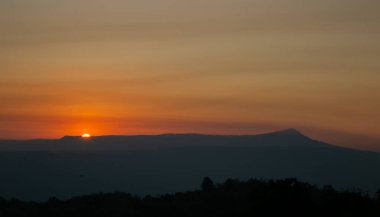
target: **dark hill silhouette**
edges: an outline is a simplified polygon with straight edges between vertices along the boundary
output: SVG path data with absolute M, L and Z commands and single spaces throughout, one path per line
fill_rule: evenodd
M 55 139 L 21 140 L 0 140 L 0 151 L 67 151 L 82 150 L 80 151 L 103 150 L 135 150 L 139 149 L 172 148 L 195 146 L 271 146 L 278 146 L 285 147 L 294 146 L 313 147 L 332 146 L 325 143 L 313 140 L 305 136 L 295 129 L 288 129 L 281 131 L 257 135 L 214 135 L 192 134 L 173 134 L 151 135 L 116 136 L 95 136 L 88 139 L 84 139 L 79 136 L 65 136 L 60 139 Z
M 109 217 L 118 216 L 140 217 L 151 216 L 175 216 L 224 217 L 238 216 L 242 217 L 249 216 L 283 216 L 302 217 L 306 216 L 319 217 L 331 216 L 358 217 L 374 217 L 380 215 L 380 197 L 372 198 L 360 191 L 337 191 L 329 185 L 321 188 L 291 178 L 282 180 L 273 180 L 265 181 L 252 179 L 244 182 L 234 179 L 229 179 L 221 184 L 214 184 L 209 177 L 203 179 L 200 190 L 183 192 L 152 197 L 148 196 L 140 198 L 127 193 L 118 192 L 110 193 L 100 193 L 72 198 L 64 201 L 51 197 L 47 202 L 39 203 L 22 202 L 17 200 L 0 200 L 0 213 L 1 217 L 22 216 L 36 217 L 67 216 L 73 217 L 92 216 L 105 216 Z
M 202 177 L 207 176 L 218 182 L 233 177 L 241 179 L 256 178 L 273 179 L 291 177 L 295 177 L 308 182 L 321 185 L 330 184 L 340 189 L 357 187 L 373 193 L 380 188 L 380 153 L 342 148 L 308 138 L 296 130 L 291 129 L 267 134 L 234 136 L 228 135 L 172 134 L 137 136 L 105 136 L 93 137 L 86 140 L 79 137 L 66 136 L 60 139 L 52 140 L 0 141 L 0 196 L 7 198 L 14 197 L 29 200 L 44 200 L 52 196 L 60 198 L 68 198 L 72 196 L 101 192 L 123 191 L 141 195 L 150 194 L 157 194 L 194 189 Z

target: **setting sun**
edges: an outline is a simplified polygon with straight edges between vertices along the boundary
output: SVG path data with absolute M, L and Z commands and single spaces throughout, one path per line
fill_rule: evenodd
M 82 138 L 90 138 L 92 136 L 90 134 L 86 133 L 85 132 L 82 136 Z

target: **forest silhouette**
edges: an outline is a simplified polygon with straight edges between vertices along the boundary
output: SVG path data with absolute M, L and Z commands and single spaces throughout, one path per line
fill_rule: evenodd
M 221 184 L 214 184 L 210 178 L 206 177 L 202 182 L 199 190 L 156 196 L 149 196 L 141 197 L 121 192 L 92 194 L 86 196 L 74 197 L 68 200 L 60 200 L 54 197 L 45 202 L 25 202 L 14 199 L 7 200 L 0 199 L 0 217 L 17 216 L 34 216 L 38 217 L 51 216 L 59 217 L 64 216 L 74 217 L 79 216 L 105 216 L 109 217 L 124 216 L 138 217 L 153 216 L 208 216 L 231 216 L 235 217 L 244 216 L 350 216 L 380 216 L 380 191 L 373 197 L 357 189 L 338 191 L 330 186 L 318 187 L 292 178 L 281 180 L 263 180 L 251 179 L 247 181 L 240 181 L 236 179 L 229 179 Z

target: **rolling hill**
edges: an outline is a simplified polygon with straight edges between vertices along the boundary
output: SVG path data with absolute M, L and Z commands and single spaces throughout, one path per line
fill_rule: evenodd
M 53 196 L 60 198 L 68 198 L 73 196 L 101 192 L 122 191 L 140 195 L 169 193 L 198 188 L 199 180 L 208 175 L 214 180 L 220 182 L 228 178 L 237 178 L 244 180 L 251 178 L 266 179 L 278 179 L 292 177 L 315 184 L 322 185 L 330 184 L 339 189 L 359 188 L 372 193 L 380 188 L 380 174 L 378 170 L 380 166 L 380 153 L 342 148 L 311 139 L 294 129 L 289 129 L 282 131 L 258 135 L 229 136 L 190 134 L 175 134 L 128 136 L 102 136 L 84 139 L 80 137 L 66 136 L 60 139 L 50 140 L 0 141 L 0 197 L 9 198 L 13 197 L 25 200 L 45 200 Z

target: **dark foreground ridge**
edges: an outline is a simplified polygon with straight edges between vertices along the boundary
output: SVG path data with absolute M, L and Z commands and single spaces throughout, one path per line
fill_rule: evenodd
M 117 192 L 105 194 L 101 193 L 78 197 L 67 200 L 60 200 L 53 198 L 44 203 L 28 202 L 22 202 L 15 199 L 9 200 L 0 199 L 0 216 L 4 217 L 13 216 L 36 216 L 40 217 L 49 216 L 61 217 L 68 216 L 73 217 L 78 216 L 105 216 L 109 217 L 118 216 L 142 217 L 149 216 L 205 216 L 209 217 L 216 216 L 227 216 L 231 217 L 246 216 L 324 216 L 359 216 L 363 217 L 370 216 L 380 216 L 380 192 L 373 198 L 358 190 L 350 191 L 337 191 L 329 185 L 322 188 L 292 179 L 262 181 L 252 179 L 245 182 L 229 179 L 222 184 L 215 185 L 210 178 L 204 178 L 200 190 L 159 196 L 155 197 L 147 196 L 141 198 L 130 194 Z

